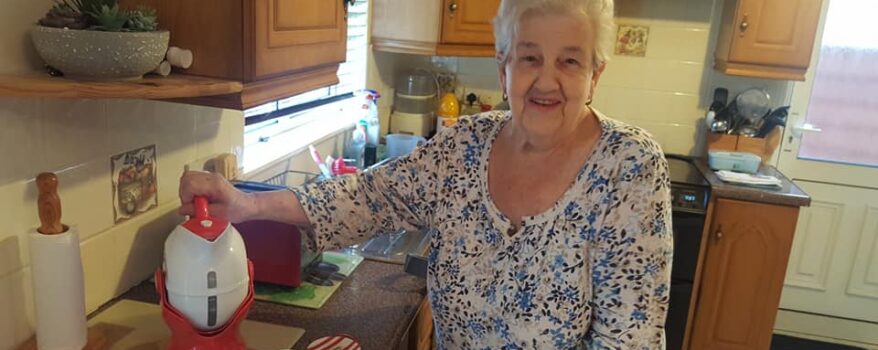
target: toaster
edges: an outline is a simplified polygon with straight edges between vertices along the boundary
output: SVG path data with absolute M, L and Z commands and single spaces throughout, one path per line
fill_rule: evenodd
M 291 287 L 298 287 L 303 281 L 305 268 L 321 255 L 309 250 L 301 232 L 296 226 L 267 220 L 256 220 L 234 224 L 244 241 L 248 259 L 252 261 L 254 269 L 253 281 Z M 245 192 L 253 192 L 283 190 L 287 187 L 254 182 L 236 182 L 232 185 Z

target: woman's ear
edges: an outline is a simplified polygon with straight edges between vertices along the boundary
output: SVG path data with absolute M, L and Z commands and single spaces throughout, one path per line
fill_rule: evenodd
M 606 63 L 601 63 L 594 71 L 592 78 L 592 90 L 596 86 L 600 78 L 606 67 Z
M 498 74 L 500 81 L 500 86 L 502 94 L 505 96 L 507 95 L 506 86 L 506 81 L 507 77 L 506 72 L 506 65 L 504 57 L 501 53 L 497 53 L 496 57 L 498 66 Z

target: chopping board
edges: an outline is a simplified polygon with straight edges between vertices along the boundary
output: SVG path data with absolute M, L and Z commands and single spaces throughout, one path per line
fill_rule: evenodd
M 170 336 L 170 332 L 162 319 L 160 306 L 154 304 L 128 300 L 120 300 L 109 308 L 101 312 L 88 321 L 89 331 L 89 343 L 85 349 L 99 349 L 118 350 L 127 349 L 141 350 L 166 349 Z M 242 323 L 240 331 L 248 348 L 254 350 L 266 350 L 289 349 L 306 333 L 303 329 L 246 320 Z M 19 349 L 38 349 L 33 339 Z
M 299 287 L 290 287 L 259 283 L 255 283 L 254 287 L 256 300 L 272 302 L 286 305 L 290 305 L 313 309 L 318 309 L 322 307 L 332 295 L 338 290 L 343 281 L 334 281 L 331 286 L 316 285 L 308 282 L 302 282 Z M 335 252 L 324 252 L 322 255 L 322 261 L 334 264 L 340 267 L 338 273 L 349 276 L 354 270 L 364 259 L 362 256 Z

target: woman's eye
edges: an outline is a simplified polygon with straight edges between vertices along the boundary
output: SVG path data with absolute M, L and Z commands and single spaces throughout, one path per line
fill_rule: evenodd
M 521 57 L 521 60 L 525 62 L 532 63 L 539 61 L 537 60 L 539 59 L 535 56 L 529 55 L 530 56 L 525 56 Z
M 581 65 L 579 61 L 573 58 L 569 58 L 565 60 L 564 59 L 565 64 L 578 66 L 582 66 Z

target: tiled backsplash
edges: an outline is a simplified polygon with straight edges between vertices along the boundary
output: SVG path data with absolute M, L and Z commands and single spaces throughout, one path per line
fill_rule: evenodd
M 86 290 L 86 307 L 91 311 L 149 276 L 161 262 L 161 247 L 166 236 L 181 219 L 176 213 L 179 176 L 187 164 L 193 169 L 201 169 L 206 160 L 220 153 L 239 151 L 243 141 L 243 116 L 241 112 L 171 103 L 140 100 L 61 100 L 0 98 L 0 231 L 0 349 L 10 349 L 31 335 L 33 324 L 27 232 L 37 227 L 35 173 L 53 171 L 59 176 L 59 193 L 62 203 L 63 222 L 77 227 L 80 235 Z M 114 225 L 110 156 L 152 144 L 157 146 L 158 207 L 124 222 Z
M 652 133 L 663 146 L 666 152 L 697 155 L 703 154 L 706 129 L 703 118 L 712 99 L 714 87 L 726 87 L 731 98 L 749 87 L 765 88 L 773 98 L 773 108 L 789 102 L 790 82 L 727 76 L 713 70 L 712 65 L 723 0 L 668 0 L 664 1 L 626 0 L 616 2 L 617 12 L 617 24 L 647 26 L 649 30 L 646 54 L 642 57 L 614 55 L 610 61 L 596 91 L 594 106 L 608 116 L 643 127 Z M 393 77 L 410 69 L 423 68 L 456 73 L 459 87 L 458 93 L 473 91 L 487 98 L 489 104 L 497 104 L 500 96 L 497 64 L 494 58 L 433 57 L 376 53 L 374 71 L 369 86 L 378 88 L 386 97 L 382 104 L 382 115 L 389 114 L 392 104 Z

